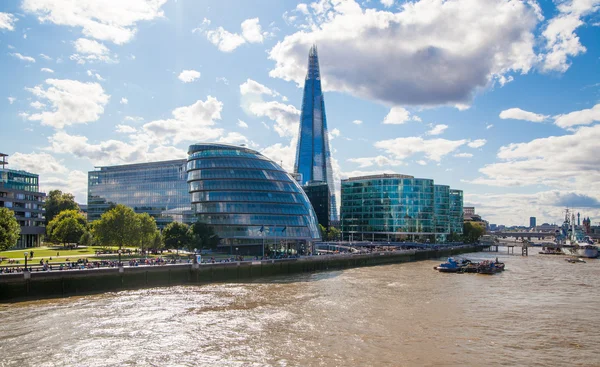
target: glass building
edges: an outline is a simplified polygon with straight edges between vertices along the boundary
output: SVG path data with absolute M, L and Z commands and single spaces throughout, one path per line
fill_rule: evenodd
M 345 240 L 398 241 L 423 237 L 429 238 L 436 235 L 434 215 L 434 187 L 433 180 L 416 178 L 411 176 L 395 174 L 384 174 L 380 175 L 356 177 L 342 180 L 341 187 L 341 229 Z
M 450 233 L 450 187 L 446 185 L 440 185 L 434 184 L 434 214 L 435 222 L 436 242 L 445 242 L 447 237 Z
M 303 98 L 301 110 L 300 125 L 294 171 L 302 176 L 302 186 L 315 182 L 325 182 L 329 189 L 330 221 L 338 218 L 330 150 L 324 99 L 322 92 L 317 48 L 313 45 L 309 52 L 308 65 L 308 70 L 305 81 Z
M 186 181 L 186 159 L 126 165 L 98 167 L 97 170 L 88 172 L 88 221 L 98 220 L 105 211 L 118 204 L 122 204 L 132 208 L 137 213 L 147 213 L 155 218 L 159 228 L 163 228 L 172 221 L 187 222 L 191 221 L 190 210 L 190 197 Z
M 24 248 L 40 246 L 45 230 L 44 203 L 46 194 L 39 191 L 39 175 L 19 170 L 13 170 L 5 168 L 8 163 L 6 160 L 7 155 L 0 153 L 0 183 L 0 207 L 5 207 L 13 211 L 16 219 L 20 226 L 21 232 L 16 245 L 17 248 Z
M 451 233 L 456 234 L 463 234 L 463 191 L 461 190 L 449 189 L 450 215 L 450 229 Z
M 266 253 L 292 248 L 301 253 L 310 251 L 311 243 L 320 239 L 316 216 L 306 195 L 296 180 L 276 163 L 256 151 L 247 148 L 222 144 L 197 144 L 189 146 L 187 168 L 187 179 L 194 219 L 212 226 L 221 239 L 220 247 L 236 248 L 238 254 L 260 254 L 264 243 Z

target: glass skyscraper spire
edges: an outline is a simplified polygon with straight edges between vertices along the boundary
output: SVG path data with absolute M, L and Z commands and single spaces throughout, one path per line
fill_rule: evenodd
M 313 44 L 309 52 L 309 64 L 305 82 L 300 121 L 300 127 L 294 171 L 302 175 L 302 186 L 311 183 L 322 182 L 326 183 L 329 189 L 330 205 L 330 220 L 338 219 L 329 142 L 324 100 L 322 92 L 317 49 Z

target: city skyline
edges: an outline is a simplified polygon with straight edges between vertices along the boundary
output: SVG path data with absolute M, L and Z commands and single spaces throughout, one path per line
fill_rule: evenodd
M 98 166 L 185 158 L 188 144 L 204 141 L 247 145 L 293 171 L 301 112 L 302 90 L 307 72 L 306 57 L 313 43 L 319 47 L 323 91 L 327 96 L 327 116 L 336 194 L 342 178 L 379 173 L 395 173 L 430 178 L 464 191 L 464 202 L 492 224 L 527 225 L 531 215 L 540 223 L 561 223 L 564 206 L 572 207 L 595 223 L 600 216 L 600 174 L 596 162 L 600 147 L 595 143 L 600 133 L 600 91 L 598 2 L 475 1 L 341 1 L 293 2 L 267 1 L 235 8 L 213 0 L 200 3 L 185 0 L 133 1 L 117 3 L 106 13 L 101 1 L 81 0 L 68 7 L 56 0 L 25 0 L 0 4 L 0 117 L 3 140 L 1 152 L 9 154 L 10 167 L 40 174 L 40 190 L 59 189 L 74 193 L 79 203 L 87 202 L 87 172 Z

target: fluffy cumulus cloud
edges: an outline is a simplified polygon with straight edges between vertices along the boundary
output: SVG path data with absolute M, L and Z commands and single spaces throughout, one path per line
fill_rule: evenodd
M 448 125 L 442 124 L 438 124 L 434 126 L 427 132 L 427 135 L 439 135 L 443 133 L 448 127 Z
M 397 166 L 403 163 L 400 161 L 391 159 L 387 157 L 379 155 L 380 156 L 373 157 L 351 158 L 347 160 L 350 162 L 359 164 L 359 168 L 363 168 L 370 167 L 375 165 L 379 167 L 386 166 Z
M 380 0 L 381 4 L 384 6 L 389 8 L 390 7 L 394 4 L 394 0 Z
M 287 36 L 271 49 L 269 56 L 275 63 L 271 76 L 302 84 L 305 76 L 307 51 L 313 43 L 318 44 L 325 90 L 346 92 L 361 97 L 393 105 L 409 105 L 468 104 L 474 92 L 489 85 L 492 81 L 510 73 L 527 73 L 539 59 L 534 50 L 535 38 L 533 33 L 541 18 L 538 5 L 531 1 L 519 0 L 498 1 L 494 0 L 450 0 L 446 1 L 424 0 L 404 3 L 398 11 L 388 10 L 364 9 L 354 0 L 343 1 L 323 0 L 319 6 L 311 7 L 310 24 L 302 30 Z
M 578 190 L 596 195 L 600 190 L 600 170 L 598 170 L 598 156 L 600 156 L 600 144 L 597 143 L 600 138 L 600 125 L 581 127 L 571 134 L 535 139 L 529 142 L 508 145 L 500 148 L 497 155 L 499 162 L 489 164 L 478 170 L 483 175 L 469 182 L 473 183 L 500 186 L 522 186 L 541 185 L 561 189 Z
M 296 147 L 296 139 L 292 139 L 288 145 L 285 145 L 281 143 L 277 143 L 267 147 L 261 150 L 261 153 L 279 164 L 288 172 L 293 172 L 294 168 L 295 161 Z
M 25 154 L 17 152 L 10 156 L 11 164 L 15 168 L 39 174 L 60 173 L 65 173 L 69 171 L 62 163 L 53 156 L 47 153 L 35 153 Z
M 240 93 L 243 95 L 253 94 L 275 96 L 280 95 L 262 84 L 255 81 L 251 79 L 247 79 L 247 81 L 240 85 Z
M 360 125 L 364 122 L 361 120 L 353 120 L 352 123 L 356 125 Z
M 485 139 L 475 139 L 475 140 L 468 142 L 467 145 L 471 148 L 479 148 L 483 146 L 487 143 L 487 140 Z
M 552 71 L 565 72 L 570 66 L 569 58 L 580 54 L 586 52 L 586 48 L 581 44 L 578 35 L 575 33 L 576 29 L 586 24 L 583 19 L 588 15 L 600 9 L 600 1 L 596 0 L 567 0 L 559 3 L 557 7 L 559 14 L 550 20 L 542 34 L 546 42 L 545 47 L 547 52 L 543 57 L 542 69 L 546 71 Z
M 300 115 L 300 111 L 296 107 L 275 101 L 271 101 L 267 102 L 258 102 L 250 104 L 249 109 L 250 113 L 258 117 L 267 117 L 275 122 L 274 129 L 281 137 L 288 136 L 294 136 L 298 131 L 298 123 Z
M 246 42 L 251 43 L 262 43 L 264 39 L 265 35 L 259 23 L 259 18 L 254 18 L 250 19 L 247 19 L 241 23 L 242 34 L 228 32 L 222 26 L 212 30 L 208 30 L 205 32 L 208 40 L 213 44 L 218 47 L 219 50 L 223 52 L 231 52 Z M 205 25 L 210 25 L 210 21 L 206 20 L 202 23 Z M 197 30 L 196 28 L 193 32 Z
M 168 0 L 132 0 L 128 1 L 114 0 L 82 0 L 67 2 L 59 0 L 24 0 L 22 6 L 23 10 L 37 15 L 40 22 L 50 22 L 55 24 L 81 28 L 84 35 L 88 37 L 120 44 L 128 43 L 134 36 L 137 30 L 136 23 L 143 21 L 149 21 L 163 16 L 162 6 Z
M 74 46 L 77 53 L 70 56 L 70 59 L 75 61 L 80 64 L 84 64 L 87 62 L 108 62 L 112 63 L 117 62 L 116 57 L 110 56 L 110 50 L 103 44 L 97 41 L 84 38 L 79 38 L 74 42 Z
M 511 109 L 504 110 L 498 115 L 502 119 L 512 119 L 529 121 L 534 122 L 542 122 L 546 120 L 549 116 L 541 115 L 543 114 L 538 114 L 520 109 L 521 108 L 509 108 Z
M 185 83 L 189 83 L 192 82 L 197 79 L 201 77 L 201 73 L 195 70 L 184 70 L 179 74 L 178 79 Z
M 0 12 L 0 29 L 4 29 L 6 30 L 13 31 L 14 29 L 14 25 L 17 20 L 17 19 L 13 14 L 2 12 Z
M 240 127 L 246 129 L 248 128 L 248 124 L 247 123 L 243 121 L 238 119 L 238 125 L 237 123 L 238 127 Z
M 596 104 L 596 105 L 589 109 L 585 109 L 555 116 L 555 120 L 554 123 L 558 126 L 564 128 L 571 128 L 575 126 L 582 125 L 589 125 L 595 122 L 600 122 L 600 104 Z
M 403 124 L 409 121 L 422 121 L 418 116 L 411 116 L 410 112 L 405 109 L 406 108 L 396 106 L 391 108 L 389 112 L 385 117 L 383 121 L 384 124 Z
M 469 153 L 458 153 L 454 155 L 454 157 L 463 158 L 469 158 L 473 157 L 473 154 Z
M 403 160 L 413 155 L 421 153 L 428 159 L 438 162 L 445 156 L 451 153 L 469 141 L 465 139 L 457 140 L 450 140 L 438 138 L 436 139 L 424 139 L 420 137 L 405 137 L 379 141 L 375 143 L 375 147 L 384 151 L 396 159 Z
M 41 72 L 54 73 L 54 70 L 53 70 L 49 68 L 41 68 L 40 70 Z
M 42 125 L 46 125 L 61 129 L 66 126 L 91 122 L 98 120 L 103 113 L 105 107 L 109 100 L 110 96 L 106 94 L 101 85 L 97 83 L 84 83 L 74 80 L 47 79 L 45 82 L 48 86 L 46 89 L 41 85 L 26 89 L 38 98 L 47 102 L 48 107 L 44 111 L 24 115 L 28 120 L 35 121 L 40 121 Z

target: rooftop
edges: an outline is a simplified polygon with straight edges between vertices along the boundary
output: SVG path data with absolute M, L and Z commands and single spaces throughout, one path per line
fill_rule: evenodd
M 372 175 L 360 176 L 352 177 L 345 179 L 341 180 L 347 182 L 366 180 L 379 179 L 404 179 L 406 178 L 411 179 L 415 177 L 413 176 L 401 174 L 379 174 L 377 175 Z

